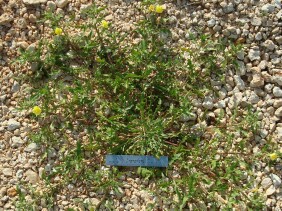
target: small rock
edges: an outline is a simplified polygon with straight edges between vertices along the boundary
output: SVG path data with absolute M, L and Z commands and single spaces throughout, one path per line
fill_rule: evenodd
M 212 109 L 214 106 L 213 99 L 210 97 L 206 97 L 204 100 L 203 104 L 201 105 L 205 108 L 208 109 Z
M 2 25 L 6 25 L 10 23 L 13 19 L 14 18 L 6 13 L 5 13 L 1 15 L 0 18 L 0 27 Z
M 113 19 L 114 18 L 112 14 L 111 14 L 105 17 L 106 22 L 107 21 L 112 21 Z
M 281 183 L 281 178 L 275 174 L 270 174 L 270 178 L 272 179 L 273 185 L 277 188 L 279 188 L 282 182 Z
M 43 4 L 47 2 L 47 0 L 23 0 L 23 3 L 28 5 Z
M 270 4 L 266 4 L 262 6 L 261 11 L 267 13 L 272 13 L 274 11 L 275 7 L 275 5 Z
M 279 43 L 277 44 L 282 44 L 282 36 L 278 36 L 276 38 L 275 36 L 275 40 Z
M 275 112 L 275 115 L 278 117 L 282 117 L 282 107 L 278 108 Z
M 36 184 L 38 182 L 39 178 L 37 173 L 29 169 L 25 174 L 26 176 L 26 180 L 33 184 Z
M 282 86 L 282 76 L 279 74 L 280 75 L 276 74 L 272 76 L 272 80 L 273 82 L 278 84 L 278 85 Z
M 7 192 L 7 188 L 6 187 L 2 187 L 1 189 L 0 187 L 0 197 L 1 197 L 5 196 Z
M 282 89 L 278 88 L 280 87 L 275 86 L 273 89 L 273 95 L 276 97 L 282 97 Z
M 56 0 L 56 3 L 57 7 L 62 8 L 63 8 L 67 5 L 69 1 L 67 0 Z
M 31 152 L 36 151 L 37 147 L 37 144 L 35 143 L 30 143 L 25 149 L 24 151 L 27 152 Z
M 250 103 L 255 104 L 259 102 L 260 100 L 260 98 L 255 94 L 257 93 L 252 92 L 248 100 L 249 100 Z
M 244 90 L 245 88 L 245 84 L 243 80 L 242 80 L 240 76 L 234 76 L 235 83 L 239 90 Z
M 276 191 L 274 186 L 272 185 L 267 189 L 265 194 L 267 195 L 265 196 L 273 195 L 271 194 L 275 193 L 275 191 Z
M 275 45 L 272 40 L 266 40 L 264 43 L 264 45 L 268 50 L 273 51 L 275 49 Z
M 16 148 L 20 147 L 26 142 L 20 138 L 22 137 L 13 136 L 15 137 L 12 137 L 11 142 L 12 140 L 11 147 Z
M 260 41 L 262 38 L 262 34 L 263 33 L 259 32 L 255 35 L 255 39 L 258 41 Z
M 47 3 L 47 7 L 52 11 L 54 11 L 56 8 L 56 4 L 52 1 L 48 1 Z
M 253 77 L 252 81 L 250 82 L 250 86 L 254 88 L 260 87 L 264 85 L 264 79 L 258 74 L 254 74 Z
M 7 191 L 7 195 L 10 197 L 15 197 L 17 194 L 17 190 L 13 187 L 9 188 Z
M 272 180 L 271 179 L 267 177 L 268 178 L 264 178 L 261 183 L 261 186 L 265 189 L 266 189 L 272 185 Z
M 22 171 L 21 169 L 16 172 L 16 176 L 19 180 L 20 179 L 23 177 L 23 169 Z
M 11 89 L 11 92 L 14 93 L 19 91 L 20 90 L 20 86 L 18 82 L 16 81 L 15 80 Z
M 256 17 L 251 20 L 251 24 L 254 26 L 259 26 L 263 23 L 262 22 L 261 18 Z
M 13 119 L 9 119 L 8 123 L 7 126 L 8 124 L 7 129 L 8 131 L 12 131 L 16 129 L 20 128 L 21 124 L 15 120 Z
M 25 29 L 27 26 L 27 22 L 24 18 L 20 18 L 17 22 L 18 27 L 21 29 Z
M 249 59 L 252 61 L 256 60 L 260 60 L 260 51 L 259 50 L 251 49 L 250 50 L 248 54 Z
M 282 106 L 282 99 L 276 99 L 273 104 L 274 107 L 277 108 Z
M 223 12 L 229 14 L 227 13 L 232 13 L 234 10 L 234 5 L 231 3 L 227 4 L 224 2 L 222 2 L 226 4 L 221 4 L 221 5 L 223 8 Z
M 10 168 L 4 168 L 2 171 L 2 172 L 4 175 L 5 176 L 12 176 L 13 174 L 13 170 Z
M 208 27 L 214 27 L 216 23 L 215 19 L 211 19 L 208 21 L 207 22 Z
M 17 45 L 19 47 L 23 49 L 27 49 L 29 45 L 27 42 L 23 41 L 22 42 L 18 42 Z

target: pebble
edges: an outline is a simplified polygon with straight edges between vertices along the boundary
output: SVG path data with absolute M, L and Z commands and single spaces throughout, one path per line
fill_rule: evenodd
M 15 187 L 12 187 L 7 190 L 7 195 L 10 197 L 15 197 L 17 195 L 17 191 Z
M 276 190 L 274 186 L 272 185 L 266 190 L 265 194 L 266 196 L 273 195 L 271 194 L 275 193 Z
M 10 168 L 4 168 L 2 171 L 3 175 L 6 176 L 12 176 L 13 174 L 13 170 Z
M 2 25 L 6 25 L 10 23 L 11 21 L 12 23 L 13 17 L 12 16 L 6 13 L 3 13 L 0 17 L 0 27 Z
M 257 95 L 256 93 L 252 92 L 248 100 L 250 103 L 255 104 L 259 102 L 260 100 L 260 99 Z
M 37 144 L 35 143 L 31 143 L 23 150 L 26 152 L 31 152 L 36 151 L 37 147 Z
M 43 4 L 47 2 L 47 0 L 23 0 L 23 3 L 29 5 Z
M 263 23 L 262 22 L 261 18 L 255 17 L 251 20 L 251 24 L 254 26 L 259 26 Z
M 210 110 L 211 109 L 214 107 L 213 99 L 210 97 L 205 97 L 204 101 L 202 105 L 203 107 Z
M 211 19 L 208 21 L 207 22 L 208 27 L 214 27 L 216 23 L 217 22 L 213 19 Z
M 264 45 L 268 50 L 273 51 L 275 49 L 275 45 L 272 40 L 266 40 L 264 43 Z
M 12 131 L 17 129 L 20 128 L 21 124 L 17 121 L 13 119 L 9 119 L 8 123 L 7 124 L 7 129 L 8 131 Z
M 47 3 L 47 7 L 52 11 L 54 11 L 56 8 L 56 3 L 52 1 L 48 1 Z
M 250 87 L 256 88 L 260 87 L 264 85 L 264 79 L 258 74 L 254 74 L 253 77 L 252 81 L 250 83 Z
M 14 136 L 13 138 L 12 136 L 11 143 L 11 147 L 16 148 L 20 147 L 26 142 L 20 137 Z
M 245 84 L 243 80 L 242 80 L 240 76 L 234 76 L 235 83 L 239 90 L 244 90 L 245 88 Z
M 248 55 L 249 59 L 252 61 L 256 60 L 260 60 L 260 51 L 259 50 L 251 49 L 250 48 Z
M 278 98 L 281 97 L 282 97 L 282 89 L 276 86 L 273 88 L 273 95 Z
M 280 187 L 282 182 L 281 183 L 281 179 L 278 175 L 274 174 L 270 174 L 270 178 L 272 179 L 273 184 L 275 188 L 279 188 Z
M 7 192 L 7 188 L 5 187 L 1 187 L 0 190 L 0 197 L 1 197 L 5 196 Z
M 55 2 L 57 6 L 57 7 L 62 8 L 63 8 L 70 2 L 67 0 L 56 0 L 56 2 Z
M 275 116 L 280 117 L 282 117 L 282 107 L 279 107 L 275 112 Z
M 266 189 L 272 185 L 272 180 L 271 179 L 267 177 L 268 178 L 264 178 L 261 183 L 261 186 L 265 189 Z
M 26 178 L 26 180 L 30 182 L 31 184 L 35 184 L 39 181 L 39 177 L 37 173 L 29 169 L 30 170 L 27 170 L 25 174 Z
M 20 90 L 20 86 L 18 82 L 16 81 L 15 80 L 11 89 L 11 92 L 14 93 L 19 91 Z
M 275 5 L 270 4 L 266 4 L 261 7 L 261 11 L 267 13 L 273 13 L 275 8 Z

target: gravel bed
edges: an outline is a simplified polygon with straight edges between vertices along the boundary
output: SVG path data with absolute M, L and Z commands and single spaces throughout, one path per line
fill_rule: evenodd
M 273 144 L 278 144 L 282 153 L 282 13 L 281 0 L 237 0 L 223 1 L 219 0 L 203 1 L 194 1 L 179 0 L 164 2 L 171 26 L 174 45 L 183 45 L 189 37 L 189 33 L 197 33 L 198 27 L 215 37 L 228 37 L 236 42 L 244 44 L 244 50 L 238 54 L 239 71 L 235 74 L 231 73 L 227 76 L 226 84 L 215 84 L 220 94 L 220 101 L 208 97 L 198 104 L 200 113 L 207 109 L 214 113 L 219 109 L 223 109 L 228 113 L 238 106 L 242 106 L 247 103 L 251 103 L 258 112 L 262 127 L 259 133 L 255 138 L 256 145 L 253 149 L 253 153 L 259 153 L 261 147 L 271 138 Z M 34 143 L 28 143 L 27 132 L 38 125 L 27 117 L 31 111 L 21 111 L 17 110 L 19 99 L 25 97 L 28 84 L 20 84 L 16 77 L 20 72 L 24 73 L 27 69 L 17 70 L 11 61 L 18 55 L 19 46 L 24 49 L 33 48 L 35 43 L 43 36 L 44 30 L 41 24 L 36 22 L 47 9 L 52 9 L 55 14 L 63 14 L 67 20 L 69 12 L 74 12 L 77 20 L 81 19 L 79 11 L 91 5 L 91 1 L 83 0 L 25 0 L 21 1 L 11 0 L 0 0 L 0 210 L 15 210 L 15 202 L 19 197 L 16 190 L 16 185 L 23 181 L 27 181 L 36 189 L 40 189 L 42 183 L 41 179 L 43 170 L 51 167 L 55 160 L 51 157 L 48 164 L 41 164 L 40 159 L 41 149 Z M 144 210 L 147 204 L 158 202 L 157 198 L 142 189 L 155 184 L 148 181 L 142 181 L 135 174 L 128 174 L 120 178 L 123 184 L 119 194 L 109 193 L 114 200 L 116 210 Z M 255 171 L 257 188 L 266 198 L 265 202 L 269 210 L 282 210 L 282 165 L 279 158 L 276 166 L 270 168 L 263 162 L 257 163 Z M 109 13 L 105 20 L 114 23 L 121 32 L 127 32 L 131 30 L 134 23 L 142 18 L 138 10 L 141 4 L 137 1 L 127 0 L 103 0 L 97 1 L 99 5 L 107 5 Z M 72 207 L 79 207 L 79 201 L 97 204 L 102 200 L 102 193 L 85 193 L 82 186 L 69 184 L 68 188 L 69 193 L 57 196 L 56 210 L 65 210 Z M 163 203 L 163 208 L 167 211 L 171 207 Z M 42 200 L 42 208 L 47 203 Z M 46 207 L 38 210 L 47 210 Z

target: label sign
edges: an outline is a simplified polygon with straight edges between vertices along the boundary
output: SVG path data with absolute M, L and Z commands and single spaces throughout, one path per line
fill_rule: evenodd
M 162 156 L 159 158 L 155 158 L 154 156 L 150 156 L 144 155 L 145 156 L 135 155 L 106 155 L 106 165 L 115 166 L 133 166 L 152 167 L 167 167 L 168 165 L 168 157 L 166 156 Z

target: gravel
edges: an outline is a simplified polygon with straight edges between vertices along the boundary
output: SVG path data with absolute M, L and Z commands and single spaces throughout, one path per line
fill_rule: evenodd
M 218 93 L 218 97 L 207 95 L 202 102 L 196 99 L 193 103 L 199 109 L 188 115 L 183 115 L 180 119 L 184 124 L 189 121 L 197 123 L 192 128 L 201 127 L 201 123 L 197 122 L 203 115 L 202 110 L 208 110 L 210 117 L 218 117 L 222 113 L 228 114 L 236 108 L 244 111 L 245 107 L 251 104 L 259 113 L 260 122 L 263 126 L 255 138 L 254 148 L 250 150 L 259 154 L 262 146 L 270 140 L 276 143 L 282 151 L 282 127 L 281 123 L 282 111 L 282 32 L 281 27 L 282 13 L 280 0 L 245 1 L 241 0 L 225 1 L 214 0 L 202 5 L 193 6 L 189 5 L 190 1 L 184 1 L 172 2 L 164 1 L 168 15 L 168 21 L 173 30 L 172 36 L 175 44 L 178 42 L 184 44 L 193 30 L 198 27 L 205 29 L 207 33 L 216 37 L 226 37 L 237 42 L 241 42 L 244 46 L 243 50 L 238 53 L 238 69 L 231 74 L 227 73 L 226 84 L 214 84 Z M 51 172 L 55 164 L 58 152 L 55 148 L 48 152 L 48 163 L 41 164 L 38 160 L 41 155 L 37 154 L 40 148 L 37 144 L 29 142 L 25 132 L 37 125 L 16 109 L 21 98 L 27 96 L 21 91 L 27 86 L 14 79 L 16 71 L 11 64 L 12 59 L 16 57 L 19 48 L 34 52 L 38 40 L 42 32 L 42 25 L 36 23 L 46 10 L 51 9 L 55 15 L 62 14 L 66 20 L 68 14 L 75 13 L 75 19 L 81 19 L 79 11 L 91 5 L 90 1 L 80 0 L 40 0 L 0 1 L 0 65 L 1 69 L 0 82 L 0 210 L 16 210 L 13 202 L 18 196 L 15 188 L 17 183 L 25 181 L 30 185 L 40 189 L 41 181 L 45 171 Z M 160 200 L 153 196 L 143 188 L 152 185 L 151 181 L 135 178 L 131 175 L 122 176 L 123 187 L 112 193 L 116 210 L 145 210 L 145 205 Z M 266 197 L 265 203 L 269 210 L 281 210 L 282 205 L 281 184 L 281 163 L 279 172 L 265 163 L 261 162 L 255 171 L 259 189 Z M 137 12 L 139 3 L 134 1 L 124 1 L 118 0 L 110 1 L 104 0 L 98 3 L 109 6 L 109 12 L 105 19 L 119 26 L 120 30 L 124 32 L 132 30 L 130 24 L 141 18 Z M 95 206 L 100 203 L 102 199 L 98 193 L 83 193 L 74 181 L 67 186 L 70 198 L 58 196 L 57 209 L 65 210 L 71 207 L 77 208 L 75 202 L 77 198 L 83 202 L 90 203 Z M 164 210 L 173 210 L 172 206 L 163 202 Z M 39 210 L 47 210 L 43 198 Z M 38 64 L 34 63 L 30 68 L 34 70 L 38 69 Z M 206 209 L 207 205 L 201 204 L 202 210 Z M 27 194 L 27 198 L 32 196 Z

